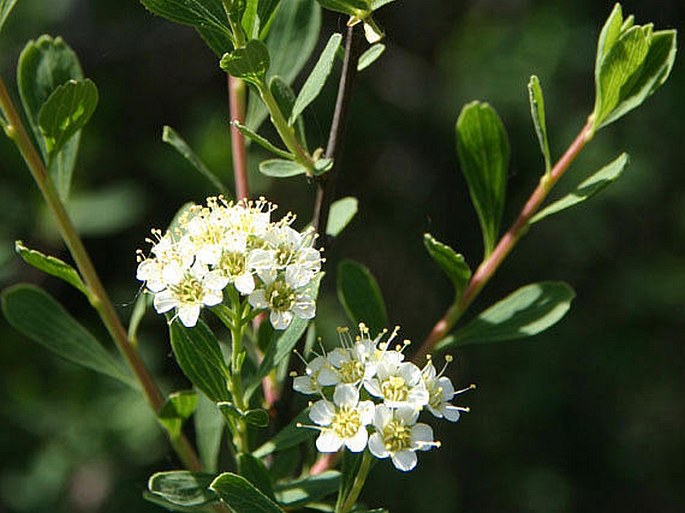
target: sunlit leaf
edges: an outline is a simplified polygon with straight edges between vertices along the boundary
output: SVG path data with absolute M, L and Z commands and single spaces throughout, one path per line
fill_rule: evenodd
M 210 485 L 210 489 L 216 492 L 219 497 L 231 508 L 234 513 L 283 513 L 282 509 L 247 480 L 239 475 L 227 472 L 217 477 Z
M 279 483 L 275 488 L 276 498 L 280 505 L 290 508 L 300 507 L 313 502 L 317 502 L 336 492 L 340 482 L 340 472 L 333 470 L 329 470 L 319 474 L 289 481 Z
M 220 61 L 220 67 L 232 76 L 254 83 L 258 83 L 264 80 L 266 73 L 269 69 L 270 65 L 270 59 L 268 49 L 264 43 L 256 39 L 249 40 L 245 47 L 236 49 L 229 53 L 224 54 Z
M 276 178 L 283 178 L 295 176 L 307 173 L 307 168 L 296 162 L 282 159 L 272 159 L 268 160 L 262 161 L 259 164 L 259 170 L 264 175 Z
M 377 61 L 384 52 L 386 48 L 385 44 L 380 43 L 376 43 L 363 52 L 358 61 L 357 67 L 358 71 L 362 71 L 372 65 L 376 61 Z
M 424 244 L 429 254 L 445 273 L 452 283 L 455 291 L 455 301 L 459 299 L 471 276 L 471 271 L 463 256 L 457 253 L 450 247 L 438 241 L 431 235 L 427 233 L 424 236 Z
M 172 438 L 178 437 L 180 435 L 183 422 L 189 418 L 194 412 L 197 406 L 198 400 L 198 396 L 195 391 L 191 390 L 171 393 L 158 413 L 158 419 L 168 431 Z
M 546 120 L 544 99 L 541 86 L 538 77 L 534 75 L 530 79 L 528 86 L 530 109 L 531 107 L 531 115 L 535 129 L 536 134 L 545 163 L 545 168 L 548 173 L 551 169 L 551 159 L 546 126 Z
M 367 0 L 317 0 L 321 6 L 327 9 L 349 15 L 351 16 L 362 15 L 370 10 Z
M 275 154 L 284 159 L 291 159 L 295 157 L 288 152 L 277 147 L 265 138 L 253 131 L 245 125 L 242 124 L 237 121 L 233 121 L 232 125 L 238 129 L 244 136 L 255 142 L 267 150 Z
M 358 209 L 358 200 L 353 197 L 345 197 L 335 201 L 331 204 L 326 229 L 326 234 L 333 237 L 337 237 L 346 227 L 352 220 L 357 213 Z
M 189 507 L 201 506 L 207 504 L 218 501 L 218 497 L 209 487 L 215 476 L 210 474 L 193 472 L 181 470 L 154 473 L 148 480 L 148 489 L 151 493 L 161 497 L 167 501 L 175 505 Z
M 68 283 L 81 292 L 87 297 L 91 297 L 78 272 L 70 265 L 55 257 L 45 255 L 39 251 L 27 248 L 22 241 L 16 241 L 15 246 L 16 251 L 26 263 L 48 274 L 58 278 Z

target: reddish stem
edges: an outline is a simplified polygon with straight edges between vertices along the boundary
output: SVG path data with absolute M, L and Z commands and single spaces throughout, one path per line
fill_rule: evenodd
M 244 137 L 237 127 L 232 125 L 231 130 L 232 157 L 235 182 L 235 186 L 236 200 L 248 198 L 249 193 L 247 163 L 246 144 Z M 246 91 L 245 84 L 242 80 L 228 75 L 228 90 L 230 117 L 232 121 L 238 121 L 240 124 L 244 124 L 245 120 Z

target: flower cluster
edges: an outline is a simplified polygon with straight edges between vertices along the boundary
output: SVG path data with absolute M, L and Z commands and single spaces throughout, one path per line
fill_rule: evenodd
M 399 328 L 389 333 L 385 330 L 374 339 L 370 339 L 369 330 L 364 324 L 359 324 L 360 335 L 353 339 L 347 329 L 339 328 L 341 345 L 329 353 L 317 356 L 307 364 L 304 375 L 294 376 L 293 389 L 304 394 L 319 394 L 321 399 L 311 404 L 309 415 L 315 426 L 308 426 L 320 431 L 316 444 L 318 450 L 325 453 L 336 452 L 344 447 L 353 452 L 360 452 L 367 448 L 377 458 L 390 458 L 397 469 L 404 471 L 412 470 L 417 464 L 416 450 L 424 451 L 441 445 L 434 440 L 432 427 L 418 421 L 420 413 L 426 410 L 436 417 L 456 423 L 461 412 L 469 409 L 450 404 L 454 396 L 475 386 L 456 391 L 449 378 L 443 375 L 445 367 L 438 373 L 430 357 L 423 369 L 404 359 L 403 350 L 409 345 L 409 341 L 393 346 Z M 452 361 L 448 355 L 446 362 Z
M 165 232 L 153 230 L 151 255 L 146 257 L 139 251 L 137 277 L 154 296 L 154 307 L 159 314 L 175 310 L 175 314 L 186 327 L 195 327 L 202 308 L 214 306 L 224 301 L 224 292 L 231 286 L 239 295 L 246 296 L 248 302 L 255 310 L 269 310 L 271 325 L 280 330 L 288 327 L 294 316 L 309 320 L 315 316 L 315 304 L 310 285 L 321 269 L 322 260 L 320 251 L 312 246 L 316 237 L 312 228 L 299 232 L 290 227 L 296 216 L 288 214 L 278 221 L 271 221 L 271 214 L 276 207 L 262 198 L 257 201 L 228 202 L 221 197 L 209 197 L 206 206 L 194 205 L 180 215 L 176 226 Z

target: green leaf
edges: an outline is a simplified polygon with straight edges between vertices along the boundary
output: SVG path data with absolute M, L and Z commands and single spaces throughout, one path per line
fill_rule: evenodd
M 267 176 L 278 178 L 283 178 L 295 176 L 307 173 L 307 168 L 296 162 L 282 159 L 271 159 L 260 162 L 259 169 L 261 173 Z
M 176 359 L 187 378 L 214 402 L 227 401 L 231 398 L 227 386 L 227 379 L 228 373 L 218 341 L 210 329 L 200 319 L 194 328 L 187 328 L 176 319 L 169 325 L 171 344 Z
M 317 431 L 299 426 L 300 424 L 309 422 L 308 409 L 305 409 L 294 419 L 270 440 L 266 442 L 252 453 L 254 457 L 261 458 L 273 453 L 286 450 L 296 446 L 313 436 Z
M 620 35 L 623 22 L 622 8 L 620 4 L 616 3 L 602 29 L 598 40 L 595 69 L 595 74 L 596 82 L 599 82 L 600 63 L 613 46 Z
M 222 4 L 222 0 L 141 0 L 142 4 L 150 11 L 171 21 L 194 27 L 212 50 L 218 55 L 222 55 L 232 49 L 232 37 L 225 11 Z
M 159 472 L 152 475 L 148 481 L 148 489 L 151 493 L 156 495 L 175 505 L 187 507 L 196 507 L 220 500 L 218 497 L 209 487 L 215 477 L 211 474 L 190 472 L 191 471 L 178 470 L 174 471 Z
M 149 294 L 139 293 L 134 305 L 133 311 L 130 318 L 127 333 L 129 339 L 134 346 L 137 346 L 138 342 L 138 329 L 143 318 L 147 310 L 151 305 L 152 295 Z
M 455 332 L 453 338 L 447 339 L 436 346 L 437 349 L 474 343 L 494 342 L 527 337 L 540 333 L 557 323 L 566 314 L 575 295 L 574 291 L 568 284 L 561 282 L 542 282 L 522 287 L 480 314 L 461 329 Z
M 370 9 L 367 0 L 317 0 L 321 6 L 327 9 L 352 16 L 364 16 Z
M 623 153 L 616 159 L 602 168 L 580 184 L 573 192 L 554 202 L 536 214 L 529 222 L 531 224 L 535 223 L 549 216 L 557 213 L 579 204 L 595 195 L 619 178 L 629 163 L 629 154 Z
M 302 87 L 298 95 L 289 118 L 289 124 L 293 125 L 297 118 L 314 100 L 320 93 L 327 79 L 331 72 L 337 50 L 340 46 L 342 39 L 342 35 L 336 33 L 331 36 L 312 71 Z
M 17 70 L 17 83 L 23 106 L 30 125 L 45 162 L 49 160 L 47 146 L 39 125 L 39 112 L 52 93 L 60 86 L 72 80 L 83 81 L 83 73 L 78 58 L 71 48 L 60 37 L 54 38 L 44 35 L 35 40 L 29 41 L 20 55 Z M 50 164 L 48 170 L 60 196 L 64 201 L 68 198 L 81 135 L 77 132 L 64 146 L 62 150 Z
M 369 327 L 372 333 L 379 333 L 388 326 L 388 321 L 385 304 L 378 284 L 368 268 L 356 262 L 346 259 L 339 263 L 337 269 L 337 289 L 338 297 L 348 316 L 356 324 L 363 322 Z
M 318 42 L 321 23 L 321 10 L 315 0 L 282 0 L 272 26 L 266 39 L 266 43 L 271 59 L 271 74 L 280 76 L 285 84 L 291 85 L 309 59 Z M 267 110 L 254 91 L 250 91 L 245 124 L 256 131 L 267 116 Z
M 81 292 L 88 298 L 91 298 L 88 290 L 77 271 L 70 265 L 55 257 L 45 255 L 39 251 L 30 249 L 25 246 L 22 241 L 15 241 L 15 248 L 16 251 L 26 263 L 41 271 L 58 278 L 68 283 Z
M 531 107 L 531 115 L 542 154 L 544 158 L 546 172 L 551 171 L 551 159 L 546 126 L 546 121 L 544 99 L 538 76 L 533 75 L 530 79 L 528 86 L 530 109 Z
M 282 0 L 260 0 L 258 3 L 258 9 L 257 13 L 260 23 L 259 34 L 259 38 L 263 40 L 270 31 L 271 25 L 279 11 L 278 9 Z
M 20 332 L 64 359 L 113 378 L 137 390 L 138 386 L 126 369 L 105 350 L 102 345 L 53 298 L 40 288 L 29 285 L 17 285 L 2 291 L 2 310 L 9 323 Z
M 234 513 L 283 513 L 282 509 L 278 507 L 275 503 L 244 478 L 238 475 L 228 472 L 218 476 L 210 485 L 210 489 L 216 492 L 219 497 L 232 509 Z
M 346 227 L 352 220 L 358 211 L 358 200 L 353 197 L 345 197 L 335 201 L 331 204 L 326 229 L 326 234 L 333 237 L 337 237 Z
M 319 474 L 295 480 L 279 483 L 275 490 L 277 500 L 279 504 L 288 508 L 294 508 L 303 506 L 312 502 L 316 502 L 336 492 L 340 482 L 340 472 L 333 470 L 329 470 Z
M 171 146 L 182 156 L 201 174 L 220 192 L 224 192 L 228 189 L 215 174 L 208 168 L 180 135 L 171 127 L 165 125 L 163 128 L 162 140 Z
M 357 71 L 362 71 L 372 65 L 375 61 L 379 59 L 384 52 L 386 48 L 385 44 L 380 43 L 376 43 L 368 48 L 359 58 L 357 66 Z
M 180 435 L 183 422 L 187 420 L 194 412 L 197 406 L 198 400 L 198 396 L 195 391 L 191 390 L 171 393 L 158 413 L 159 420 L 169 433 L 172 438 L 176 438 Z
M 71 80 L 64 84 L 57 87 L 48 98 L 39 111 L 38 118 L 39 126 L 43 135 L 50 162 L 61 149 L 65 143 L 84 127 L 96 109 L 99 97 L 97 88 L 91 80 L 86 79 L 82 81 Z
M 466 179 L 472 201 L 477 212 L 481 227 L 486 257 L 493 251 L 498 234 L 505 201 L 507 171 L 509 158 L 509 146 L 506 131 L 497 113 L 486 103 L 472 102 L 462 109 L 456 124 L 457 149 L 462 171 Z
M 471 277 L 471 271 L 463 256 L 457 253 L 450 247 L 438 241 L 430 234 L 426 233 L 424 236 L 424 244 L 429 254 L 452 282 L 455 290 L 455 303 L 460 298 Z
M 258 489 L 258 490 L 271 499 L 274 499 L 274 494 L 272 482 L 268 472 L 261 460 L 249 454 L 240 453 L 237 458 L 238 471 L 240 475 L 244 477 Z
M 370 0 L 369 3 L 372 10 L 374 11 L 385 5 L 395 1 L 396 0 Z
M 0 0 L 0 33 L 4 25 L 12 10 L 16 4 L 17 0 Z
M 243 415 L 245 422 L 251 425 L 258 427 L 264 427 L 268 426 L 269 422 L 269 416 L 267 411 L 263 409 L 253 409 L 245 412 Z
M 230 124 L 235 127 L 246 137 L 255 142 L 267 150 L 285 159 L 291 159 L 296 158 L 292 154 L 284 150 L 278 148 L 265 138 L 261 136 L 236 120 L 235 120 Z
M 211 504 L 202 506 L 182 506 L 171 503 L 162 497 L 149 492 L 150 491 L 143 491 L 143 498 L 148 501 L 161 507 L 168 511 L 184 513 L 216 513 L 215 506 Z
M 242 18 L 242 26 L 248 38 L 259 38 L 258 0 L 245 0 L 245 9 Z
M 281 112 L 286 119 L 290 118 L 296 99 L 295 95 L 291 87 L 278 76 L 273 76 L 270 81 L 269 88 L 276 101 Z M 302 116 L 298 116 L 295 122 L 297 139 L 306 149 L 307 147 L 305 127 Z
M 218 464 L 218 457 L 225 428 L 224 418 L 213 401 L 208 399 L 204 393 L 198 393 L 199 398 L 197 408 L 194 417 L 194 422 L 198 451 L 201 459 L 206 470 L 210 472 L 216 472 Z
M 220 67 L 225 71 L 231 75 L 249 82 L 257 84 L 264 80 L 270 65 L 269 51 L 264 43 L 255 39 L 249 40 L 244 48 L 238 48 L 231 52 L 224 54 L 220 61 Z

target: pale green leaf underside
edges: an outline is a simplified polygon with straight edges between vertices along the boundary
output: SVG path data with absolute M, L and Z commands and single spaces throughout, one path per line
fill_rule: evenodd
M 573 192 L 554 202 L 540 211 L 530 220 L 530 224 L 535 223 L 549 216 L 560 212 L 585 201 L 598 193 L 619 178 L 629 163 L 629 154 L 623 153 L 615 160 L 602 168 L 580 184 Z
M 388 319 L 382 294 L 377 282 L 367 267 L 351 260 L 343 260 L 338 264 L 337 273 L 337 289 L 338 297 L 348 316 L 356 324 L 364 322 L 370 328 L 373 335 L 379 333 L 388 326 Z
M 336 33 L 331 36 L 312 71 L 302 87 L 298 95 L 289 118 L 289 124 L 292 125 L 299 116 L 314 100 L 320 93 L 332 69 L 336 53 L 342 40 L 342 35 Z
M 88 291 L 79 274 L 73 267 L 61 260 L 55 257 L 45 255 L 39 251 L 30 249 L 25 246 L 22 241 L 16 241 L 15 246 L 16 251 L 26 263 L 41 271 L 58 278 L 68 283 L 88 297 L 90 296 Z
M 279 159 L 271 159 L 260 162 L 259 169 L 261 173 L 267 176 L 277 178 L 284 178 L 291 177 L 307 173 L 307 168 L 294 161 Z
M 163 508 L 167 511 L 182 513 L 216 513 L 215 504 L 209 504 L 202 506 L 185 506 L 177 505 L 165 499 L 161 496 L 145 490 L 143 493 L 143 498 L 148 501 Z
M 219 497 L 236 513 L 283 513 L 282 509 L 247 480 L 239 475 L 227 472 L 217 477 L 210 485 L 210 489 L 216 492 Z
M 210 474 L 189 472 L 191 471 L 177 470 L 179 471 L 171 471 L 155 473 L 148 479 L 148 489 L 151 493 L 156 495 L 177 506 L 190 507 L 196 507 L 218 501 L 218 497 L 209 487 L 215 477 Z
M 350 16 L 361 15 L 371 9 L 367 0 L 318 0 L 319 4 L 326 9 L 350 15 Z
M 457 253 L 450 247 L 438 241 L 430 234 L 426 233 L 424 236 L 424 244 L 429 254 L 451 281 L 454 287 L 456 300 L 460 297 L 464 289 L 467 285 L 471 276 L 471 271 L 463 256 Z
M 345 197 L 335 201 L 331 204 L 326 229 L 326 234 L 333 237 L 337 237 L 346 227 L 352 220 L 358 211 L 358 200 L 353 197 Z
M 329 470 L 319 474 L 295 480 L 279 483 L 275 489 L 276 500 L 283 506 L 290 508 L 303 506 L 309 503 L 321 500 L 337 491 L 340 481 L 340 472 L 333 470 Z
M 530 109 L 531 107 L 531 114 L 536 134 L 544 159 L 546 172 L 549 172 L 551 168 L 551 159 L 546 124 L 546 120 L 544 99 L 542 89 L 538 77 L 534 75 L 530 78 L 528 86 Z
M 379 59 L 384 52 L 386 48 L 385 44 L 380 43 L 376 43 L 367 49 L 359 58 L 357 66 L 357 71 L 362 71 L 372 65 L 375 61 Z
M 107 352 L 100 343 L 53 298 L 40 288 L 29 285 L 17 285 L 4 290 L 2 294 L 2 310 L 10 324 L 20 332 L 64 359 L 113 378 L 137 390 L 138 386 L 126 369 Z
M 170 126 L 163 126 L 162 140 L 171 146 L 193 166 L 193 168 L 206 178 L 219 192 L 226 192 L 227 188 L 215 174 L 209 169 L 180 135 Z
M 545 330 L 557 323 L 567 312 L 575 295 L 574 291 L 568 284 L 561 282 L 541 282 L 522 287 L 481 313 L 465 326 L 436 346 L 439 350 L 467 344 L 502 341 L 532 336 Z
M 481 227 L 486 256 L 490 254 L 494 247 L 498 234 L 505 201 L 506 182 L 509 157 L 509 147 L 507 135 L 501 120 L 488 103 L 473 102 L 466 105 L 462 110 L 456 124 L 457 149 L 462 171 L 466 179 L 472 201 L 477 212 Z
M 221 446 L 221 440 L 226 429 L 223 416 L 213 401 L 212 401 L 203 393 L 198 393 L 198 404 L 193 418 L 196 436 L 198 451 L 204 467 L 209 472 L 216 472 L 218 465 L 218 457 Z

